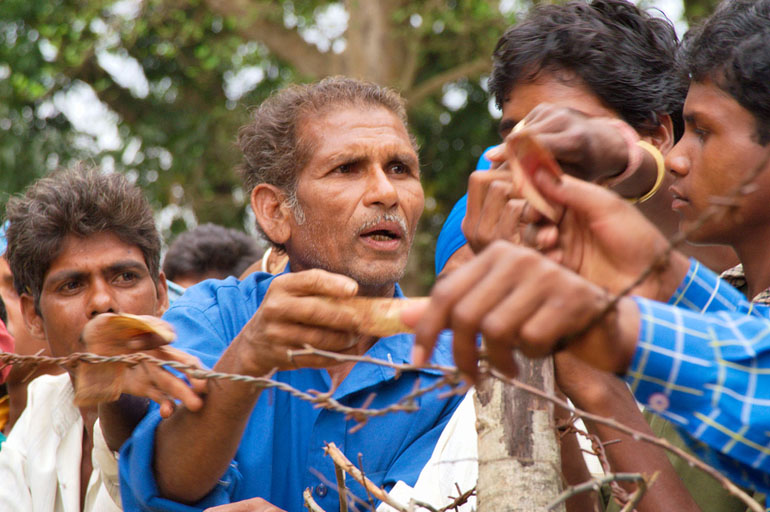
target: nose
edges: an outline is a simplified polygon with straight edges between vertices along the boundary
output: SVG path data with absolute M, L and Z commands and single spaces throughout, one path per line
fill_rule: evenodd
M 394 184 L 385 169 L 377 165 L 370 170 L 365 192 L 364 201 L 365 205 L 382 205 L 385 209 L 389 209 L 396 205 L 398 201 L 398 192 Z
M 115 313 L 117 309 L 112 289 L 104 279 L 98 278 L 90 285 L 88 300 L 88 310 L 89 318 L 93 318 L 98 315 L 104 313 Z
M 690 165 L 690 160 L 686 153 L 684 145 L 681 139 L 669 152 L 666 156 L 665 161 L 666 166 L 676 178 L 683 178 L 689 173 Z

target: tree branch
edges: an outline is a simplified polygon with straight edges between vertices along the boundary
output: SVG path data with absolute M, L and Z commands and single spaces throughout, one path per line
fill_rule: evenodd
M 408 104 L 413 105 L 418 104 L 428 96 L 436 92 L 446 83 L 454 81 L 467 76 L 475 76 L 491 68 L 490 57 L 482 57 L 464 63 L 457 66 L 432 77 L 415 86 L 407 96 Z
M 321 52 L 314 46 L 305 41 L 297 30 L 286 28 L 283 23 L 269 19 L 267 9 L 275 9 L 276 6 L 261 2 L 255 4 L 246 0 L 206 0 L 207 6 L 213 11 L 234 21 L 236 30 L 244 39 L 258 41 L 264 44 L 276 57 L 289 63 L 301 74 L 317 80 L 325 76 L 341 73 L 343 68 L 342 57 L 332 52 Z M 280 17 L 280 11 L 272 13 Z

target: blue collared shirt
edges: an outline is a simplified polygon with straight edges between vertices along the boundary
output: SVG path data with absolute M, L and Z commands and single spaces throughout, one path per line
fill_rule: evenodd
M 769 306 L 748 302 L 743 295 L 693 259 L 688 273 L 667 305 L 641 298 L 634 298 L 640 308 L 641 322 L 636 353 L 626 378 L 638 400 L 676 425 L 689 435 L 694 451 L 707 462 L 726 474 L 737 483 L 755 488 L 766 493 L 770 490 L 770 367 L 770 312 Z
M 201 502 L 191 507 L 160 498 L 152 469 L 155 434 L 160 418 L 156 406 L 145 418 L 122 448 L 120 459 L 121 493 L 125 510 L 156 510 L 189 511 L 259 496 L 287 511 L 303 511 L 302 491 L 310 487 L 316 500 L 324 510 L 339 510 L 333 463 L 323 452 L 324 442 L 333 442 L 357 465 L 360 453 L 365 474 L 376 484 L 388 489 L 401 479 L 412 487 L 462 396 L 439 397 L 448 390 L 444 387 L 417 398 L 418 411 L 413 413 L 398 412 L 371 419 L 361 430 L 349 431 L 358 423 L 340 413 L 322 409 L 277 390 L 264 390 L 255 406 L 231 465 L 218 484 Z M 175 326 L 178 336 L 175 346 L 200 358 L 205 366 L 212 367 L 233 339 L 252 316 L 263 299 L 273 275 L 257 272 L 241 282 L 232 277 L 223 281 L 209 280 L 192 287 L 169 309 L 164 318 Z M 392 369 L 378 365 L 357 363 L 332 396 L 343 404 L 360 407 L 374 394 L 369 408 L 382 408 L 395 403 L 413 390 L 418 378 L 420 387 L 428 387 L 442 377 L 439 372 L 428 370 L 404 373 L 397 377 Z M 410 363 L 413 336 L 403 334 L 380 339 L 366 354 L 372 357 L 397 363 Z M 331 383 L 326 370 L 302 369 L 277 373 L 273 378 L 303 390 L 328 391 Z M 437 364 L 452 365 L 451 339 L 443 334 L 432 359 Z M 347 484 L 360 499 L 367 500 L 366 492 L 349 478 Z M 397 285 L 396 297 L 404 297 Z

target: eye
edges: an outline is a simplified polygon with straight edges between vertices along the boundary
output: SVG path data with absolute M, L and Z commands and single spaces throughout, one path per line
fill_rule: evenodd
M 393 163 L 391 166 L 391 171 L 396 174 L 408 174 L 409 172 L 409 167 L 402 163 L 398 162 L 397 163 Z
M 139 277 L 137 273 L 130 271 L 124 271 L 116 275 L 115 281 L 118 283 L 131 283 L 137 280 Z
M 57 287 L 57 292 L 67 295 L 71 295 L 75 293 L 81 289 L 82 285 L 81 281 L 72 279 L 74 280 L 69 280 L 64 282 Z
M 348 174 L 354 171 L 354 165 L 351 163 L 346 163 L 341 165 L 340 165 L 334 169 L 333 173 L 334 172 L 341 174 Z
M 696 136 L 701 142 L 705 142 L 709 134 L 709 132 L 699 127 L 694 127 L 693 132 Z

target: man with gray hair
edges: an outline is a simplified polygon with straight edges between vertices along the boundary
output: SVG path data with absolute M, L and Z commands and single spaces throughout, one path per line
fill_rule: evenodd
M 438 384 L 443 375 L 429 369 L 397 375 L 393 369 L 365 363 L 339 362 L 317 354 L 292 356 L 290 351 L 308 346 L 340 354 L 366 355 L 395 363 L 406 363 L 410 359 L 412 336 L 401 334 L 380 339 L 360 334 L 360 317 L 347 306 L 336 305 L 327 299 L 351 297 L 403 297 L 397 281 L 402 277 L 424 200 L 415 143 L 407 130 L 403 100 L 392 90 L 346 78 L 331 78 L 312 85 L 287 87 L 264 102 L 255 112 L 252 122 L 241 129 L 238 141 L 245 158 L 242 171 L 260 232 L 276 247 L 287 252 L 291 269 L 278 276 L 258 272 L 243 280 L 207 281 L 189 289 L 164 316 L 178 331 L 178 346 L 217 371 L 272 378 L 303 391 L 316 390 L 349 407 L 383 408 L 399 401 L 416 388 Z M 419 410 L 411 414 L 393 414 L 370 418 L 362 428 L 351 431 L 356 421 L 337 411 L 324 409 L 280 391 L 263 391 L 249 384 L 223 380 L 209 384 L 203 407 L 197 412 L 179 410 L 163 421 L 157 411 L 150 412 L 124 447 L 120 458 L 123 502 L 127 509 L 192 510 L 249 499 L 254 510 L 301 510 L 303 489 L 311 488 L 315 500 L 326 510 L 338 510 L 340 497 L 328 482 L 335 482 L 334 464 L 323 454 L 324 443 L 333 441 L 377 485 L 390 490 L 399 480 L 413 486 L 461 397 L 439 398 L 442 389 L 429 391 L 418 399 Z M 442 339 L 433 362 L 452 364 L 447 339 Z M 348 487 L 364 503 L 368 502 L 366 490 L 354 483 Z

